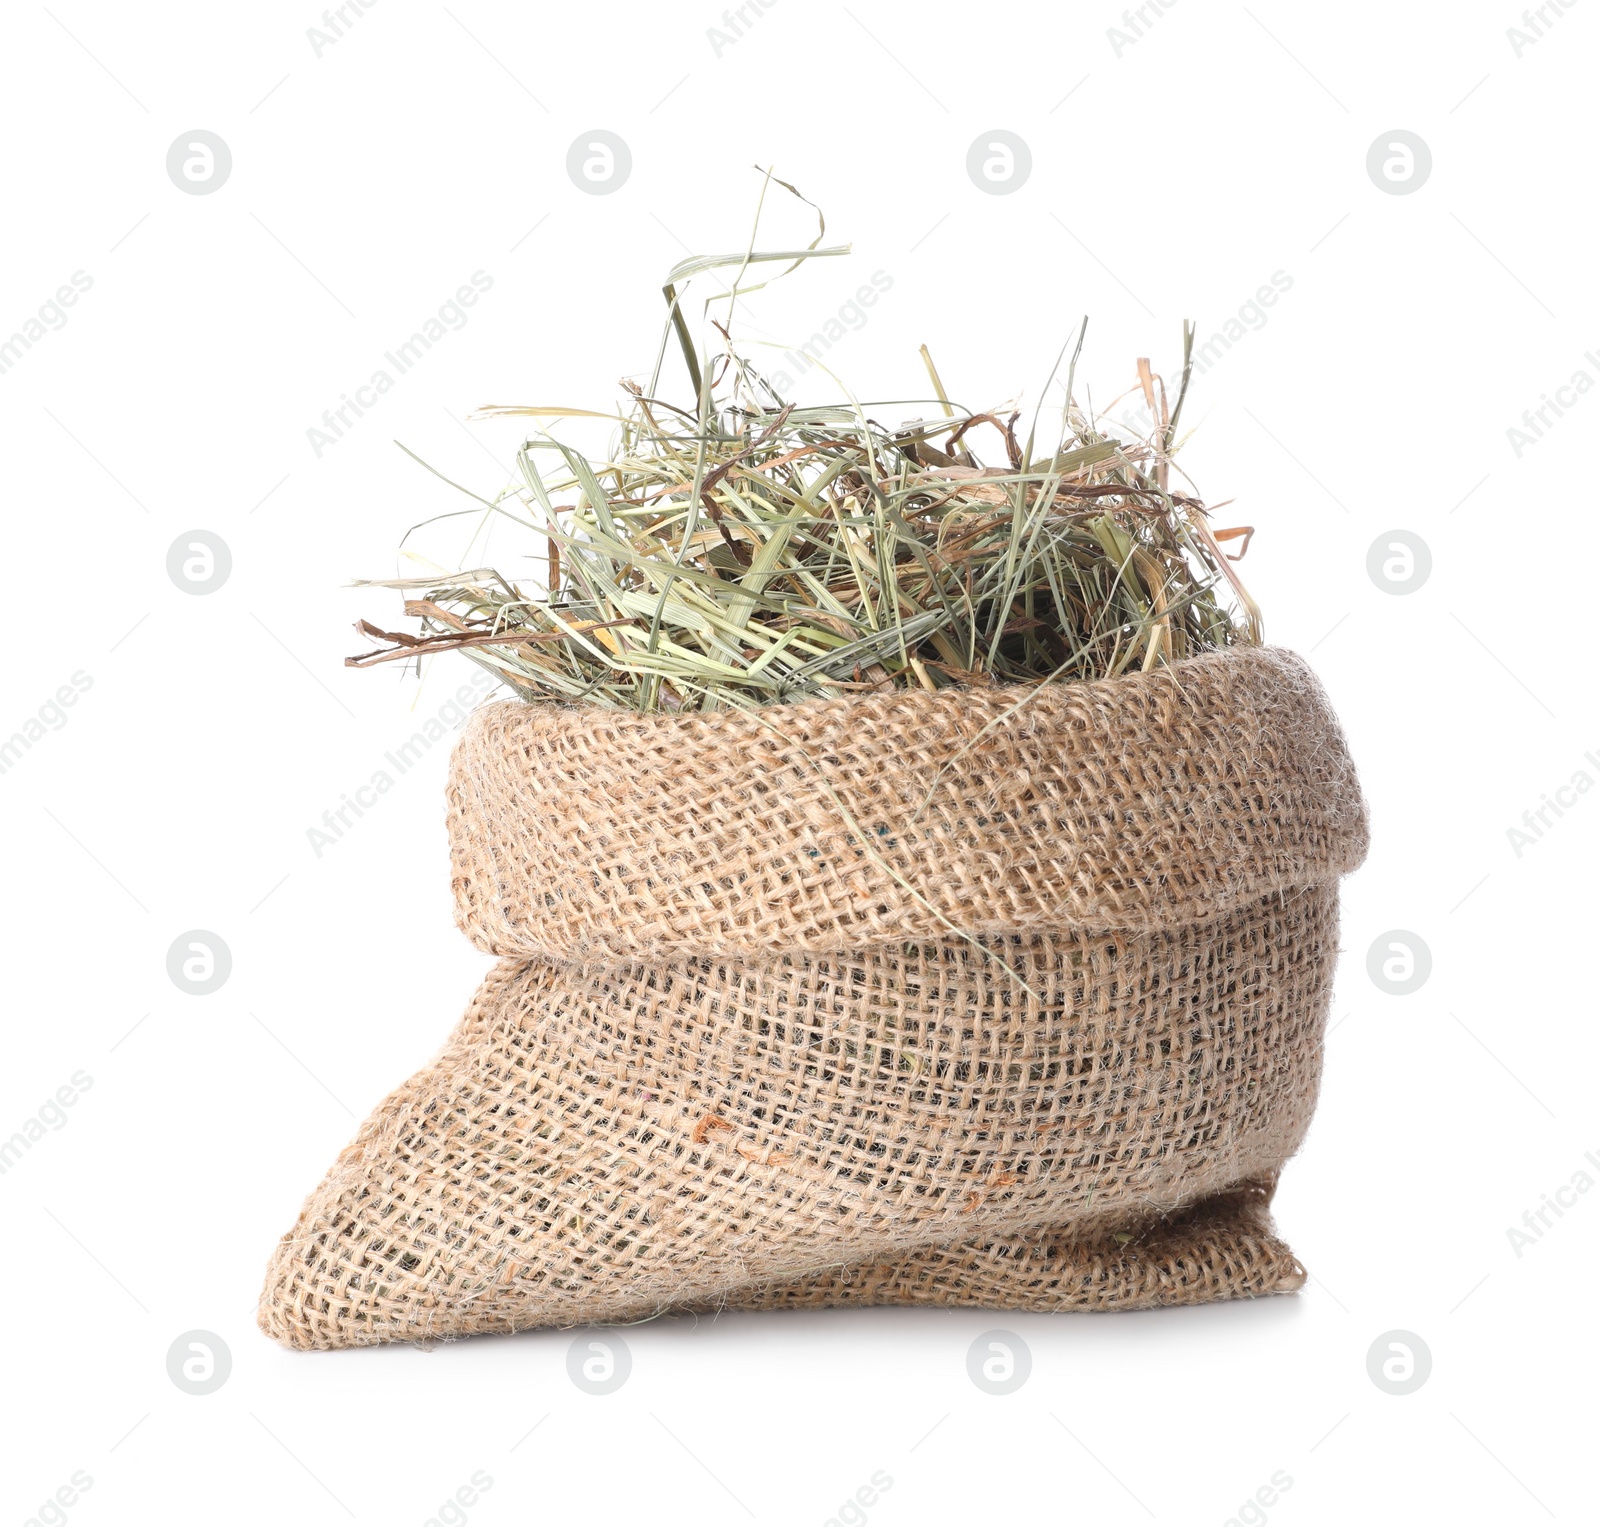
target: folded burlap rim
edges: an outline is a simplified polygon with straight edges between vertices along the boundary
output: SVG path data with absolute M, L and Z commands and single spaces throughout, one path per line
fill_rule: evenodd
M 1027 930 L 1134 930 L 1210 918 L 1272 892 L 1331 882 L 1361 863 L 1368 845 L 1367 813 L 1343 733 L 1317 678 L 1303 659 L 1281 648 L 1235 648 L 1104 681 L 860 695 L 745 711 L 668 715 L 498 702 L 476 712 L 455 749 L 447 797 L 458 924 L 483 951 L 599 964 L 691 954 L 760 958 Z

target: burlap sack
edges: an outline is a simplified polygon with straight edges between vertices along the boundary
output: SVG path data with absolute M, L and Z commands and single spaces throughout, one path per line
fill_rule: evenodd
M 1288 653 L 1258 649 L 1219 653 L 1111 681 L 1019 690 L 887 694 L 736 713 L 675 717 L 495 704 L 476 715 L 453 758 L 449 813 L 458 919 L 479 947 L 502 956 L 440 1058 L 378 1107 L 279 1245 L 261 1305 L 264 1330 L 295 1347 L 320 1347 L 637 1318 L 665 1309 L 909 1300 L 1055 1309 L 1186 1302 L 1293 1287 L 1301 1274 L 1265 1218 L 1265 1196 L 1311 1117 L 1336 944 L 1336 880 L 1365 856 L 1366 814 L 1339 727 L 1305 664 Z

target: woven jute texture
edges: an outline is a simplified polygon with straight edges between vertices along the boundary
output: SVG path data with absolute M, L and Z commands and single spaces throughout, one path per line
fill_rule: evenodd
M 1048 1229 L 946 1248 L 922 1248 L 906 1256 L 841 1268 L 791 1282 L 754 1286 L 724 1298 L 683 1307 L 682 1313 L 888 1305 L 925 1305 L 1048 1312 L 1126 1310 L 1193 1304 L 1299 1290 L 1306 1271 L 1273 1231 L 1268 1207 L 1273 1184 L 1254 1183 L 1118 1230 L 1083 1233 Z
M 478 946 L 501 956 L 440 1057 L 380 1105 L 310 1199 L 270 1266 L 260 1318 L 269 1334 L 301 1348 L 637 1319 L 665 1309 L 914 1301 L 1057 1309 L 1181 1303 L 1291 1288 L 1301 1274 L 1266 1219 L 1266 1194 L 1311 1118 L 1337 938 L 1337 878 L 1365 856 L 1366 814 L 1340 730 L 1307 667 L 1289 653 L 1248 649 L 1111 681 L 1019 690 L 892 694 L 691 718 L 492 704 L 471 722 L 452 761 L 449 820 L 458 918 Z
M 1202 919 L 1268 892 L 1332 880 L 1363 857 L 1367 830 L 1359 788 L 1341 731 L 1310 668 L 1278 649 L 1234 649 L 1117 680 L 1043 686 L 1019 711 L 1017 689 L 906 692 L 761 710 L 673 717 L 500 702 L 477 711 L 458 750 L 448 795 L 457 919 L 480 949 L 576 961 L 654 959 L 676 952 L 741 956 L 846 950 L 884 943 L 1044 928 L 1140 928 Z

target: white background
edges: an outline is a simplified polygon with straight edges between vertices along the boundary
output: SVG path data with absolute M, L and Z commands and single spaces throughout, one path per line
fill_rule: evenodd
M 717 54 L 712 4 L 375 3 L 317 56 L 312 5 L 55 4 L 7 11 L 0 336 L 20 327 L 78 270 L 94 285 L 0 380 L 6 559 L 2 735 L 24 727 L 77 672 L 93 684 L 4 774 L 7 1054 L 0 1080 L 0 1136 L 21 1128 L 81 1069 L 93 1082 L 5 1175 L 5 1521 L 26 1522 L 80 1470 L 93 1485 L 43 1519 L 77 1524 L 426 1522 L 479 1469 L 491 1477 L 468 1522 L 824 1523 L 878 1470 L 894 1481 L 865 1515 L 875 1526 L 979 1519 L 1224 1524 L 1280 1469 L 1293 1485 L 1245 1521 L 1592 1521 L 1595 1192 L 1516 1255 L 1507 1232 L 1600 1153 L 1592 924 L 1600 796 L 1585 795 L 1518 857 L 1506 831 L 1598 754 L 1592 393 L 1518 457 L 1506 431 L 1581 368 L 1600 380 L 1592 218 L 1594 10 L 1548 8 L 1543 39 L 1515 48 L 1516 4 L 1175 4 L 1118 53 L 1116 6 L 777 3 Z M 398 596 L 343 585 L 391 572 L 406 527 L 466 503 L 391 442 L 479 492 L 503 483 L 519 427 L 463 422 L 486 401 L 611 407 L 618 376 L 649 374 L 667 268 L 684 255 L 744 246 L 762 163 L 799 185 L 857 254 L 804 269 L 745 308 L 747 337 L 801 342 L 878 269 L 893 287 L 828 361 L 863 399 L 922 395 L 921 342 L 964 401 L 1034 400 L 1062 339 L 1090 314 L 1083 378 L 1102 401 L 1131 383 L 1136 355 L 1173 374 L 1183 317 L 1211 335 L 1279 270 L 1291 289 L 1196 385 L 1186 463 L 1226 523 L 1259 527 L 1242 569 L 1276 641 L 1312 655 L 1347 726 L 1375 815 L 1372 859 L 1347 886 L 1345 941 L 1320 1114 L 1278 1197 L 1278 1222 L 1314 1278 L 1299 1298 L 1107 1318 L 892 1311 L 667 1321 L 628 1332 L 633 1376 L 611 1397 L 582 1394 L 565 1377 L 570 1333 L 307 1356 L 274 1348 L 252 1324 L 266 1255 L 363 1113 L 440 1044 L 486 965 L 452 927 L 442 812 L 443 745 L 319 858 L 306 834 L 473 671 L 346 671 L 354 616 L 397 617 Z M 320 459 L 305 432 L 478 270 L 494 282 L 470 316 Z M 1011 1397 L 986 1396 L 965 1375 L 968 1344 L 994 1326 L 1026 1341 L 1033 1376 Z M 632 177 L 611 195 L 583 195 L 564 170 L 568 145 L 598 127 L 631 145 Z M 196 127 L 225 139 L 234 168 L 214 195 L 182 195 L 164 170 L 169 144 Z M 214 996 L 182 994 L 165 973 L 168 945 L 192 928 L 226 940 L 234 970 Z M 1010 195 L 984 195 L 964 170 L 969 144 L 1001 127 L 1030 145 L 1032 176 Z M 222 1336 L 234 1366 L 220 1391 L 197 1398 L 168 1381 L 167 1348 L 195 1328 Z M 1395 128 L 1422 136 L 1434 168 L 1414 194 L 1384 195 L 1366 174 L 1368 146 Z M 166 574 L 168 546 L 198 528 L 227 542 L 233 573 L 215 594 L 184 593 Z M 1367 1348 L 1393 1328 L 1424 1338 L 1433 1375 L 1404 1398 L 1368 1380 Z M 1396 928 L 1432 949 L 1428 983 L 1396 998 L 1367 977 L 1368 946 Z M 1403 597 L 1368 578 L 1368 546 L 1396 528 L 1428 543 L 1432 577 Z M 807 242 L 815 221 L 775 196 L 763 243 Z M 431 541 L 441 561 L 466 553 L 455 530 Z

